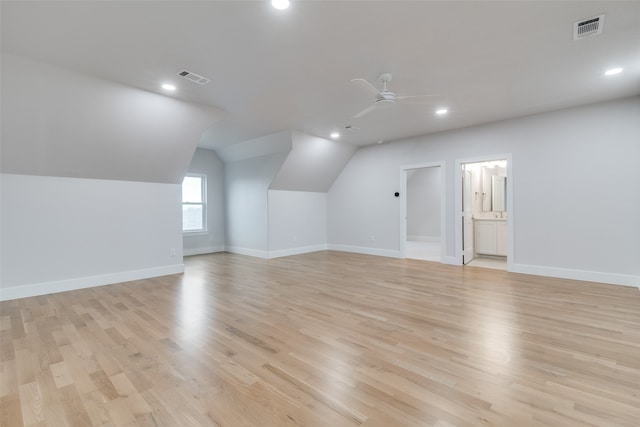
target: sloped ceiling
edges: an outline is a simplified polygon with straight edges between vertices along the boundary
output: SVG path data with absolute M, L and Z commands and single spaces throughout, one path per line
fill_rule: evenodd
M 2 54 L 2 127 L 1 131 L 2 149 L 1 169 L 3 173 L 171 183 L 180 183 L 203 132 L 223 116 L 223 112 L 210 106 L 198 105 L 115 83 L 84 74 L 11 55 Z
M 216 150 L 220 158 L 226 163 L 233 162 L 279 153 L 287 153 L 291 151 L 292 147 L 292 139 L 290 131 L 280 131 L 272 134 L 246 141 L 237 144 L 221 147 Z
M 270 189 L 296 191 L 327 192 L 339 174 L 346 165 L 356 150 L 354 146 L 304 134 L 300 132 L 291 132 L 293 148 L 271 184 Z
M 240 143 L 219 148 L 215 151 L 227 165 L 251 159 L 264 158 L 268 156 L 281 154 L 283 160 L 268 189 L 292 191 L 327 192 L 337 177 L 356 150 L 356 146 L 313 136 L 296 131 L 283 131 Z
M 2 1 L 2 50 L 159 93 L 162 81 L 171 80 L 179 86 L 173 97 L 213 106 L 229 113 L 202 138 L 201 146 L 215 149 L 290 129 L 325 138 L 333 131 L 343 131 L 342 142 L 361 145 L 468 126 L 567 107 L 640 94 L 640 1 L 294 1 L 287 11 L 275 11 L 267 1 Z M 349 82 L 360 77 L 376 84 L 379 73 L 393 73 L 390 89 L 400 95 L 438 94 L 428 104 L 402 105 L 353 120 L 354 115 L 372 103 L 373 99 Z M 573 22 L 605 13 L 604 33 L 577 42 L 572 39 Z M 185 68 L 213 79 L 204 87 L 178 78 L 175 73 Z M 603 71 L 616 65 L 626 70 L 616 78 L 604 78 Z M 448 117 L 434 117 L 433 110 L 442 105 L 450 108 Z M 350 124 L 361 128 L 346 134 L 343 128 Z

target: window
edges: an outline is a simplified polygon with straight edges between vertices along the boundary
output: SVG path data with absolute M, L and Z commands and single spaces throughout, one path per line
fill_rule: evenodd
M 183 179 L 182 190 L 183 232 L 201 232 L 206 231 L 206 175 L 193 175 L 189 174 Z

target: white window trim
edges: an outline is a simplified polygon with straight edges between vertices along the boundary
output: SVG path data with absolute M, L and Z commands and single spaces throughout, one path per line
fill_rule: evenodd
M 183 231 L 184 238 L 185 237 L 205 236 L 209 234 L 207 230 L 195 230 L 193 231 Z
M 187 173 L 184 177 L 195 177 L 202 178 L 202 203 L 188 203 L 182 202 L 180 206 L 189 205 L 203 205 L 203 229 L 195 230 L 183 230 L 183 236 L 191 236 L 208 235 L 207 207 L 207 174 Z

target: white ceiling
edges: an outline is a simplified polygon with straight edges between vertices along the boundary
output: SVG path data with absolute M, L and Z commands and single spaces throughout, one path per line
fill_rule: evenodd
M 294 1 L 286 12 L 272 9 L 269 1 L 43 1 L 2 1 L 2 50 L 156 92 L 162 82 L 173 81 L 179 88 L 173 96 L 225 110 L 229 114 L 205 134 L 200 146 L 216 149 L 290 128 L 326 138 L 333 131 L 340 131 L 344 142 L 362 145 L 478 124 L 640 93 L 640 1 L 522 1 L 500 2 L 478 1 Z M 381 72 L 394 73 L 389 88 L 398 94 L 439 94 L 430 105 L 400 105 L 356 119 L 351 117 L 368 106 L 372 99 L 349 82 L 354 78 L 364 78 L 374 83 Z M 604 34 L 573 42 L 572 22 L 605 13 Z M 200 86 L 175 76 L 183 68 L 213 79 L 207 86 Z M 606 78 L 602 72 L 615 65 L 626 68 L 621 75 Z M 451 109 L 447 117 L 435 117 L 432 110 L 443 105 Z M 345 131 L 346 124 L 361 128 L 356 131 Z

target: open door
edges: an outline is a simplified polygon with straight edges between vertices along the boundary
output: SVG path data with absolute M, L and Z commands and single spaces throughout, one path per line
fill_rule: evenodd
M 463 210 L 462 215 L 463 241 L 462 243 L 463 265 L 467 264 L 474 258 L 474 244 L 473 240 L 474 232 L 473 228 L 472 209 L 472 172 L 464 169 L 464 165 L 463 164 L 462 201 Z

